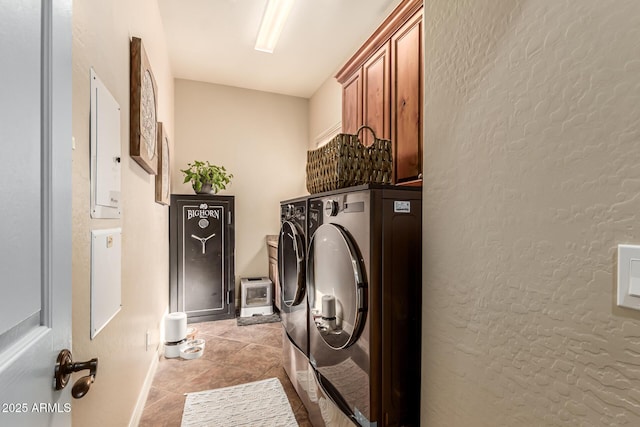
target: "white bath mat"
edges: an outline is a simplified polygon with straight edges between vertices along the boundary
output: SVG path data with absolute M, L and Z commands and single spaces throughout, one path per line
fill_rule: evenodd
M 276 377 L 265 380 L 229 387 L 187 394 L 182 420 L 181 427 L 237 427 L 241 426 L 252 427 L 260 426 L 285 427 L 294 427 L 298 425 L 286 395 L 280 382 Z

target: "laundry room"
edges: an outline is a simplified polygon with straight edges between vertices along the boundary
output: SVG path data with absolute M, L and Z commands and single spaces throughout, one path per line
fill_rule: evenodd
M 0 425 L 169 426 L 221 425 L 382 426 L 640 425 L 640 397 L 637 392 L 640 325 L 638 280 L 640 188 L 637 148 L 640 136 L 640 3 L 634 0 L 563 2 L 544 1 L 356 0 L 351 1 L 131 0 L 6 0 L 0 7 L 2 86 L 3 194 L 12 208 L 0 209 L 2 237 L 12 248 L 3 252 L 0 313 Z M 263 45 L 258 34 L 273 2 L 292 6 L 272 45 Z
M 306 341 L 308 312 L 305 284 L 281 254 L 289 241 L 281 242 L 282 224 L 293 220 L 295 230 L 307 228 L 307 153 L 328 143 L 343 131 L 342 85 L 335 76 L 402 2 L 398 28 L 411 18 L 415 26 L 421 2 L 380 0 L 376 4 L 368 3 L 366 13 L 352 4 L 335 23 L 359 20 L 330 61 L 319 51 L 295 43 L 285 32 L 273 53 L 255 51 L 249 34 L 224 43 L 196 42 L 198 26 L 217 24 L 219 37 L 232 30 L 227 21 L 252 22 L 257 32 L 268 1 L 249 10 L 234 1 L 187 7 L 172 0 L 138 2 L 130 8 L 119 2 L 73 2 L 74 103 L 73 150 L 74 206 L 74 318 L 74 360 L 99 358 L 98 373 L 86 396 L 72 402 L 74 423 L 96 414 L 115 425 L 168 423 L 181 424 L 186 394 L 277 378 L 285 391 L 298 425 L 323 424 L 316 398 L 315 413 L 310 417 L 306 406 L 311 400 L 296 377 L 312 375 Z M 93 127 L 90 118 L 90 87 L 85 84 L 91 71 L 118 104 L 121 112 L 121 214 L 114 219 L 86 215 L 91 179 L 92 164 L 83 161 L 92 155 L 90 135 Z M 122 291 L 120 309 L 97 334 L 86 334 L 85 320 L 92 320 L 92 308 L 82 303 L 91 300 L 92 263 L 86 234 L 95 229 L 122 227 Z M 151 75 L 155 84 L 156 119 L 162 129 L 170 173 L 169 198 L 157 200 L 159 169 L 155 176 L 146 169 L 144 160 L 130 155 L 132 116 L 136 110 L 130 95 L 133 65 L 141 67 L 140 88 L 144 89 L 144 76 Z M 228 179 L 215 196 L 197 194 L 185 171 L 198 161 L 225 169 Z M 259 298 L 278 318 L 278 322 L 238 327 L 240 319 L 267 315 L 247 308 L 245 291 L 264 279 L 270 283 L 270 299 L 267 292 Z M 124 410 L 113 411 L 98 407 L 121 381 L 131 385 L 118 392 Z M 288 32 L 301 31 L 308 19 L 299 3 L 289 20 Z M 188 317 L 188 332 L 177 333 L 167 316 L 184 311 Z M 201 350 L 188 353 L 174 344 L 187 337 L 204 341 Z M 350 334 L 358 335 L 366 320 L 348 319 Z M 304 47 L 310 64 L 286 60 Z M 231 66 L 242 54 L 250 57 L 243 69 Z M 178 60 L 187 48 L 207 53 L 206 61 L 202 53 Z M 296 246 L 306 265 L 306 236 Z M 269 264 L 269 238 L 273 244 L 275 275 Z M 341 299 L 336 304 L 338 322 L 332 330 L 342 326 Z M 391 164 L 387 161 L 384 182 L 391 183 Z M 392 129 L 386 124 L 379 129 L 381 139 Z M 371 130 L 364 129 L 360 138 L 373 138 Z M 344 131 L 355 135 L 358 128 L 351 124 Z M 122 342 L 134 359 L 124 358 Z M 416 108 L 421 99 L 418 92 L 412 96 Z M 129 55 L 135 38 L 138 53 Z M 252 44 L 247 54 L 240 52 L 248 42 Z M 412 215 L 419 218 L 420 207 L 415 206 Z M 188 266 L 188 256 L 200 265 Z M 362 404 L 356 409 L 369 417 Z M 279 278 L 294 285 L 281 286 Z M 307 39 L 305 43 L 317 43 L 321 40 Z M 213 285 L 205 278 L 213 274 Z M 302 347 L 303 358 L 295 358 Z M 215 308 L 221 298 L 223 309 Z M 189 288 L 193 276 L 197 285 Z M 417 400 L 419 385 L 414 385 Z M 117 46 L 110 40 L 122 40 Z

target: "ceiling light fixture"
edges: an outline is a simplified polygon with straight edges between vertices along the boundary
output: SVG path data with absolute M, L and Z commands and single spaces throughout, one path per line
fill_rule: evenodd
M 262 20 L 255 46 L 255 49 L 261 51 L 269 53 L 273 53 L 281 32 L 286 22 L 288 16 L 294 4 L 294 0 L 269 0 L 264 14 Z

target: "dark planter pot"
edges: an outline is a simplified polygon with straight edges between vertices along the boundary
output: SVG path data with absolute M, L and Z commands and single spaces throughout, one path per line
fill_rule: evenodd
M 196 191 L 194 187 L 194 191 L 197 193 L 195 194 L 205 194 L 212 195 L 217 194 L 217 191 L 216 191 L 212 189 L 212 185 L 209 183 L 204 183 L 202 186 L 200 191 Z

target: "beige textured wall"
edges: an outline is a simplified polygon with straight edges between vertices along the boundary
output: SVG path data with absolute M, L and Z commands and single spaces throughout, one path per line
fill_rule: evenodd
M 73 159 L 73 357 L 79 361 L 99 357 L 99 366 L 96 380 L 87 396 L 73 402 L 73 425 L 78 426 L 127 426 L 159 342 L 159 323 L 168 304 L 168 208 L 154 202 L 155 180 L 129 157 L 129 46 L 131 36 L 142 37 L 158 86 L 158 119 L 166 124 L 171 142 L 173 134 L 173 78 L 171 74 L 156 0 L 115 0 L 105 1 L 73 0 L 73 133 L 76 143 Z M 119 103 L 121 109 L 122 179 L 122 218 L 118 220 L 95 220 L 90 218 L 89 146 L 90 67 L 94 67 L 95 71 Z M 122 309 L 94 340 L 90 340 L 90 230 L 122 226 Z M 145 351 L 145 332 L 151 331 L 151 349 Z
M 615 307 L 616 246 L 620 243 L 640 243 L 640 3 L 636 0 L 586 0 L 569 2 L 550 0 L 434 0 L 425 2 L 425 104 L 424 279 L 422 426 L 605 426 L 640 425 L 640 312 Z
M 335 129 L 340 133 L 342 108 L 342 87 L 332 75 L 320 86 L 309 100 L 309 149 L 313 149 L 317 148 L 317 142 L 324 137 L 330 137 L 330 133 Z
M 175 131 L 176 147 L 174 157 L 175 166 L 172 178 L 172 192 L 178 194 L 193 194 L 190 184 L 183 184 L 183 174 L 178 170 L 186 168 L 187 163 L 196 160 L 207 160 L 214 164 L 223 165 L 234 175 L 231 185 L 219 194 L 235 195 L 236 283 L 237 288 L 241 277 L 268 275 L 268 263 L 265 235 L 279 233 L 279 201 L 305 195 L 305 172 L 308 131 L 308 100 L 300 98 L 206 83 L 175 79 Z M 240 295 L 236 291 L 236 301 Z

